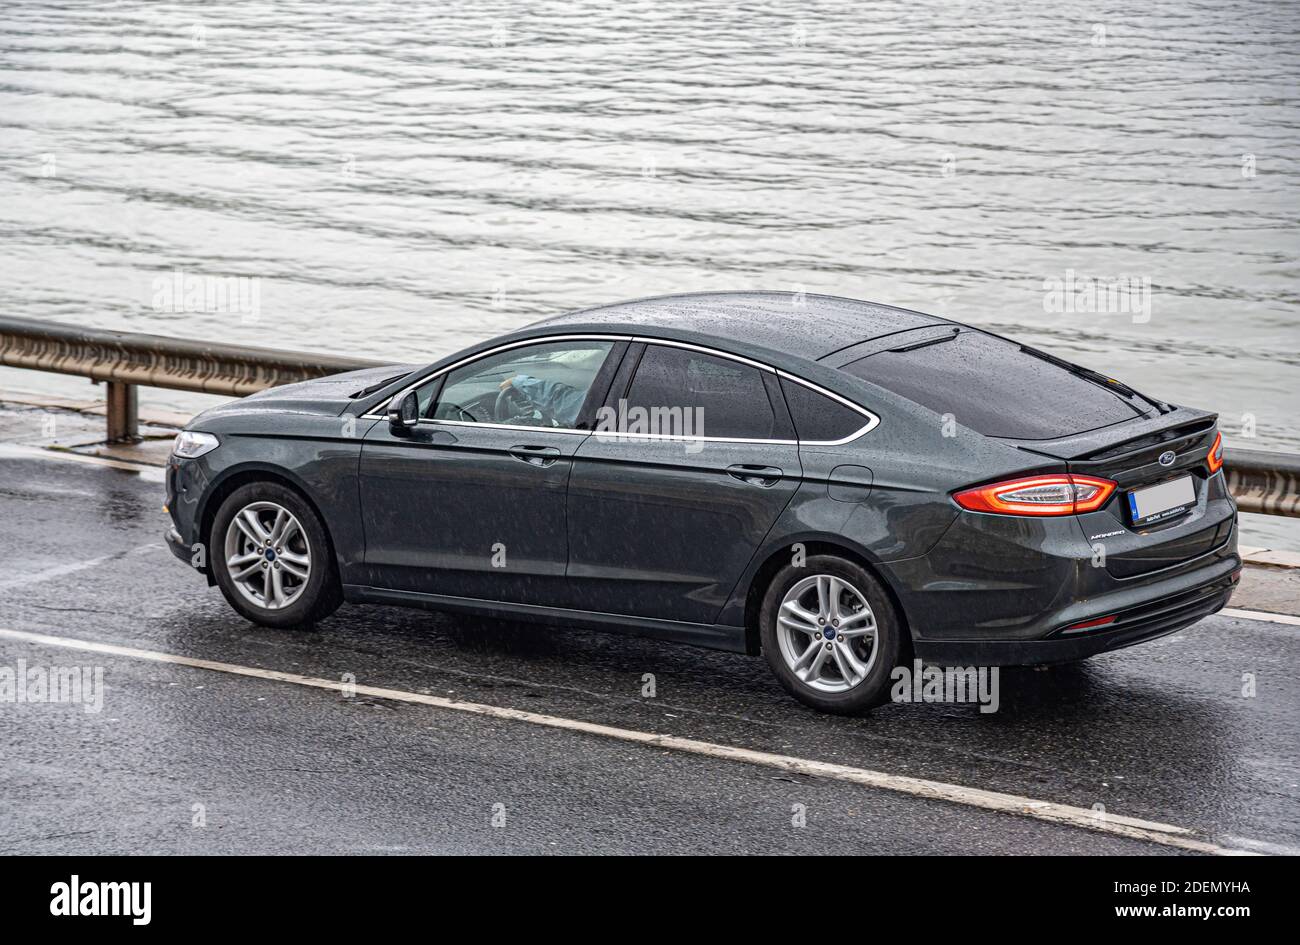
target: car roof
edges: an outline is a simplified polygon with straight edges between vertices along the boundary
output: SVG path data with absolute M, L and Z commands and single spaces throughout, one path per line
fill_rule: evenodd
M 529 334 L 553 333 L 557 330 L 591 330 L 595 328 L 686 339 L 706 337 L 724 348 L 765 351 L 773 355 L 817 361 L 835 352 L 880 336 L 927 326 L 948 323 L 946 319 L 888 305 L 834 296 L 776 291 L 706 292 L 652 297 L 609 304 L 544 319 L 523 329 Z

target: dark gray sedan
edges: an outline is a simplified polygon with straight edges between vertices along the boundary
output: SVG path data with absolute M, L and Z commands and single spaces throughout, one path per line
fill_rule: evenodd
M 169 544 L 253 622 L 281 628 L 320 620 L 345 601 L 416 606 L 496 618 L 607 628 L 765 656 L 781 685 L 805 704 L 833 712 L 855 712 L 889 698 L 891 671 L 914 658 L 945 665 L 1030 664 L 1076 660 L 1174 632 L 1225 606 L 1240 575 L 1235 509 L 1221 473 L 1222 447 L 1214 413 L 1160 401 L 1043 351 L 943 318 L 849 299 L 770 293 L 721 293 L 641 299 L 553 318 L 426 365 L 367 370 L 272 389 L 200 414 L 178 438 L 168 472 Z

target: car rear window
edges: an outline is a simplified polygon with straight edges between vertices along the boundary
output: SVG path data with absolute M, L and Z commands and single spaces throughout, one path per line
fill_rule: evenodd
M 990 436 L 1029 439 L 1046 439 L 1075 434 L 1135 418 L 1138 412 L 1124 400 L 1097 383 L 1026 352 L 1015 343 L 976 331 L 964 330 L 937 342 L 895 351 L 881 351 L 843 366 L 841 370 L 913 401 L 942 415 L 951 414 L 958 423 Z

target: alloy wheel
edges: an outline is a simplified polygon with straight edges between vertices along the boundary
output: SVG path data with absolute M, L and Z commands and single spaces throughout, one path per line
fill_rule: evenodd
M 851 690 L 866 678 L 874 665 L 877 653 L 875 616 L 864 594 L 851 583 L 835 575 L 823 573 L 801 579 L 786 592 L 777 614 L 777 637 L 782 656 L 787 666 L 802 683 L 819 691 L 837 693 Z
M 300 522 L 289 510 L 273 502 L 259 501 L 245 506 L 233 517 L 226 531 L 224 551 L 226 566 L 234 586 L 243 597 L 259 608 L 277 610 L 290 606 L 303 592 L 311 575 L 312 559 L 311 548 Z

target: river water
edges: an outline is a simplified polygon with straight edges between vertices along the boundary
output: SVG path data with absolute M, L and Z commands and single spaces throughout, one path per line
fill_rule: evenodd
M 1300 235 L 1300 4 L 1275 2 L 1163 0 L 1142 4 L 1063 2 L 776 3 L 380 2 L 76 3 L 7 1 L 0 10 L 0 297 L 8 314 L 169 335 L 427 361 L 477 339 L 571 308 L 646 294 L 758 287 L 846 295 L 903 305 L 986 326 L 1094 366 L 1163 398 L 1218 410 L 1231 445 L 1300 452 Z M 1058 283 L 1125 279 L 1131 306 L 1059 303 Z M 243 278 L 233 299 L 184 306 L 165 287 Z M 0 385 L 54 391 L 87 383 L 4 370 Z M 146 403 L 192 407 L 196 398 L 154 390 Z

